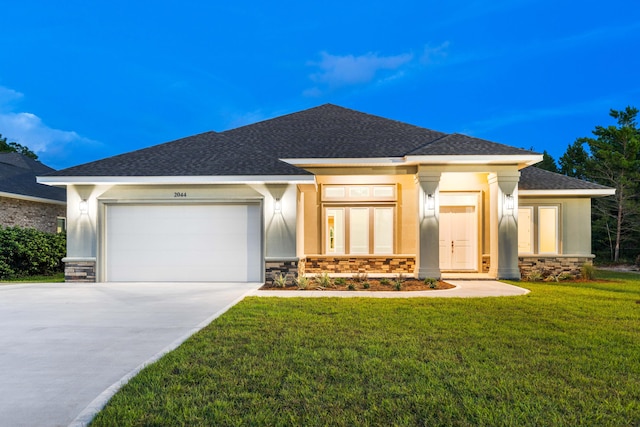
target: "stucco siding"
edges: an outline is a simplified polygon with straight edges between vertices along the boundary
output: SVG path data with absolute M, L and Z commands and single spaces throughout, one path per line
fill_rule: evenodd
M 519 206 L 541 206 L 554 205 L 560 207 L 560 234 L 561 238 L 560 247 L 560 253 L 568 255 L 591 255 L 591 200 L 588 198 L 565 198 L 521 197 L 519 201 Z

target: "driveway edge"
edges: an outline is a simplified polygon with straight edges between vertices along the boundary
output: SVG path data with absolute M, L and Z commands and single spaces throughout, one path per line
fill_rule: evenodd
M 250 289 L 226 306 L 209 317 L 151 357 L 142 363 L 106 389 L 91 402 L 69 425 L 69 427 L 86 427 L 93 419 L 105 406 L 112 397 L 127 383 L 142 370 L 149 365 L 156 362 L 163 356 L 177 348 L 195 333 L 201 330 L 242 300 L 256 290 Z

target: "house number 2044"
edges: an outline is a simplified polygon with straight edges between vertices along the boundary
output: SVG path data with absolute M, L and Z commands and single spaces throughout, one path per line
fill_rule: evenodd
M 187 193 L 185 192 L 174 192 L 174 198 L 180 198 L 187 197 Z

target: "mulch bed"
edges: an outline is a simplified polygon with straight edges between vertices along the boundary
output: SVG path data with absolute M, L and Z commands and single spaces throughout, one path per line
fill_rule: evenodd
M 396 291 L 395 284 L 395 279 L 388 279 L 388 283 L 381 283 L 382 279 L 368 279 L 365 281 L 369 284 L 369 288 L 364 287 L 366 282 L 345 278 L 345 284 L 334 284 L 333 287 L 319 287 L 315 281 L 311 279 L 309 285 L 306 290 L 348 291 Z M 437 282 L 435 288 L 431 288 L 430 285 L 426 284 L 421 280 L 408 278 L 402 280 L 401 291 L 422 291 L 450 289 L 455 287 L 451 284 L 441 281 Z M 296 285 L 288 285 L 284 287 L 279 287 L 263 285 L 259 290 L 299 290 Z M 353 285 L 351 289 L 349 285 Z

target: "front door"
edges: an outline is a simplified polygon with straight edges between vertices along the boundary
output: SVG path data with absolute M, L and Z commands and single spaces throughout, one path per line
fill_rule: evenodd
M 458 271 L 465 270 L 477 271 L 477 215 L 475 206 L 441 206 L 440 211 L 440 243 L 439 247 L 440 263 L 440 269 L 445 271 L 450 270 Z

